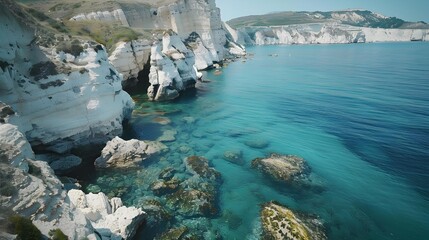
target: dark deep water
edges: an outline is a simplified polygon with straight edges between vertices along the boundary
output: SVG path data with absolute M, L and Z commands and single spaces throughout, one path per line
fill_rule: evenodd
M 165 196 L 153 196 L 150 186 L 163 168 L 174 167 L 179 178 L 183 169 L 183 159 L 190 155 L 205 156 L 222 175 L 219 198 L 220 214 L 209 218 L 175 216 L 168 227 L 185 225 L 200 232 L 200 238 L 212 239 L 214 232 L 226 239 L 256 239 L 260 230 L 258 218 L 259 205 L 267 201 L 276 200 L 296 210 L 319 215 L 325 224 L 329 239 L 428 239 L 429 229 L 429 43 L 384 43 L 372 44 L 252 47 L 247 50 L 255 55 L 245 62 L 237 61 L 222 69 L 222 74 L 217 76 L 211 71 L 204 74 L 211 82 L 199 84 L 196 96 L 182 98 L 171 103 L 149 103 L 144 95 L 135 95 L 136 109 L 126 133 L 128 138 L 155 140 L 166 130 L 178 131 L 174 141 L 165 143 L 170 151 L 146 162 L 140 168 L 126 171 L 101 171 L 92 184 L 97 184 L 105 192 L 122 196 L 126 204 L 140 206 L 148 199 L 164 202 Z M 270 181 L 250 167 L 251 160 L 273 152 L 298 155 L 306 159 L 312 169 L 313 181 L 323 187 L 321 191 L 291 191 Z M 232 164 L 222 158 L 224 151 L 239 150 L 243 151 L 244 165 Z M 249 148 L 244 142 L 255 139 L 267 141 L 270 145 L 264 149 Z M 144 229 L 138 239 L 149 239 L 152 235 Z M 168 125 L 158 124 L 160 117 L 172 120 Z

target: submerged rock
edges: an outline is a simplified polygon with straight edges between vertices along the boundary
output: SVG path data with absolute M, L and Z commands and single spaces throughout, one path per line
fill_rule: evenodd
M 240 227 L 242 224 L 243 222 L 241 217 L 228 210 L 222 214 L 222 218 L 226 224 L 227 224 L 229 229 L 234 230 Z
M 177 191 L 179 187 L 180 181 L 177 179 L 170 179 L 172 180 L 164 181 L 165 180 L 158 181 L 152 184 L 151 189 L 154 193 L 156 195 L 163 195 L 171 193 Z
M 175 173 L 175 170 L 173 168 L 169 167 L 164 169 L 163 169 L 159 175 L 159 178 L 164 180 L 168 180 L 172 179 Z
M 157 198 L 147 198 L 142 200 L 141 200 L 138 205 L 139 206 L 147 213 L 147 224 L 150 226 L 154 226 L 163 224 L 167 224 L 173 217 L 173 214 L 166 209 L 165 204 L 161 203 L 159 199 Z
M 153 119 L 153 122 L 157 123 L 161 125 L 167 125 L 171 123 L 171 120 L 169 118 L 163 117 L 157 117 Z
M 263 149 L 268 147 L 269 146 L 269 142 L 265 140 L 261 139 L 250 139 L 252 140 L 245 141 L 245 145 L 252 148 L 259 149 Z
M 262 239 L 289 240 L 320 240 L 327 239 L 322 223 L 316 218 L 296 214 L 289 209 L 275 202 L 270 202 L 263 205 L 260 214 L 260 218 L 262 225 Z
M 133 140 L 126 141 L 116 136 L 113 140 L 109 141 L 105 147 L 102 151 L 102 155 L 95 160 L 95 166 L 99 168 L 120 167 L 129 167 L 136 166 L 140 162 L 145 159 L 149 156 L 161 150 L 158 143 L 154 144 L 151 142 L 145 143 L 145 142 L 133 139 Z
M 188 230 L 187 227 L 179 227 L 177 228 L 171 229 L 167 231 L 164 233 L 162 233 L 160 237 L 154 238 L 157 240 L 179 240 L 184 238 L 182 238 Z
M 243 152 L 240 150 L 232 150 L 228 151 L 225 151 L 223 155 L 223 158 L 228 161 L 235 164 L 240 165 L 244 165 Z
M 218 210 L 215 201 L 215 192 L 206 191 L 202 191 L 194 189 L 182 189 L 168 196 L 167 197 L 167 206 L 172 209 L 175 209 L 177 213 L 187 217 L 208 216 L 212 216 L 218 213 Z
M 215 169 L 210 167 L 207 159 L 203 157 L 196 156 L 192 156 L 185 159 L 185 164 L 188 171 L 201 177 L 202 178 L 204 178 L 212 180 L 218 180 L 220 177 L 220 173 L 215 170 Z
M 309 172 L 309 168 L 306 163 L 304 159 L 300 157 L 291 155 L 281 155 L 273 153 L 269 157 L 265 158 L 257 158 L 252 161 L 251 166 L 259 170 L 263 173 L 273 178 L 273 179 L 281 182 L 290 183 L 298 182 L 307 177 Z
M 171 130 L 167 130 L 163 132 L 162 136 L 160 136 L 157 140 L 157 141 L 162 142 L 171 142 L 176 141 L 175 135 L 176 136 L 178 132 L 175 130 L 169 129 Z

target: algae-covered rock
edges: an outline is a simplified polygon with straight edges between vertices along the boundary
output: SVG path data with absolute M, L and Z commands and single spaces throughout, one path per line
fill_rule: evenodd
M 173 178 L 174 174 L 175 174 L 175 170 L 173 168 L 169 167 L 164 169 L 160 172 L 159 177 L 159 179 L 167 180 L 171 180 L 169 179 Z
M 185 163 L 187 170 L 194 174 L 198 175 L 202 178 L 206 178 L 212 180 L 216 180 L 220 178 L 220 173 L 215 170 L 215 169 L 210 167 L 207 159 L 203 157 L 195 156 L 190 156 L 185 159 Z
M 308 175 L 310 169 L 303 158 L 297 156 L 289 155 L 281 155 L 273 153 L 269 157 L 265 158 L 257 158 L 252 161 L 252 167 L 258 169 L 263 173 L 270 176 L 275 180 L 283 182 L 290 183 L 298 182 L 304 178 Z
M 184 216 L 190 217 L 205 216 L 212 216 L 218 213 L 218 211 L 215 200 L 215 192 L 207 191 L 202 191 L 194 189 L 181 189 L 167 197 L 167 206 L 172 209 L 176 209 L 176 212 Z
M 161 180 L 156 182 L 152 184 L 151 189 L 154 193 L 156 195 L 163 195 L 171 193 L 177 190 L 179 190 L 178 189 L 180 182 L 179 180 L 175 179 L 170 179 L 172 180 L 165 181 Z
M 316 218 L 306 216 L 297 214 L 284 206 L 274 202 L 270 202 L 263 205 L 260 214 L 262 226 L 262 234 L 261 239 L 268 240 L 318 240 L 327 239 L 322 223 Z
M 162 236 L 155 238 L 158 240 L 178 240 L 183 239 L 183 237 L 188 230 L 187 227 L 179 227 L 177 228 L 171 229 L 166 232 L 162 234 L 160 235 Z

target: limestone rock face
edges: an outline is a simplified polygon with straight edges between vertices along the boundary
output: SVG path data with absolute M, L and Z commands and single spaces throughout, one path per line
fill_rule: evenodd
M 109 11 L 101 11 L 86 13 L 79 14 L 71 18 L 70 21 L 78 21 L 91 20 L 95 20 L 107 22 L 112 22 L 117 21 L 121 23 L 121 24 L 125 26 L 129 26 L 129 24 L 124 13 L 122 9 L 115 9 L 117 10 Z
M 151 50 L 151 66 L 149 78 L 151 85 L 148 90 L 148 95 L 150 100 L 161 101 L 170 100 L 178 97 L 180 91 L 194 87 L 197 79 L 197 73 L 194 68 L 195 60 L 194 53 L 186 47 L 178 35 L 173 32 L 169 31 L 163 34 L 162 41 L 154 45 Z
M 17 127 L 9 124 L 1 124 L 0 138 L 3 142 L 0 145 L 0 180 L 1 184 L 0 189 L 0 202 L 1 206 L 6 208 L 31 219 L 41 232 L 47 236 L 49 231 L 53 229 L 59 228 L 71 239 L 77 239 L 89 236 L 94 232 L 90 223 L 81 212 L 76 211 L 69 205 L 67 195 L 61 183 L 46 162 L 30 160 L 34 157 L 34 153 L 29 148 L 29 144 L 21 132 L 19 132 Z M 15 162 L 9 160 L 10 153 L 14 153 L 13 158 Z M 20 167 L 25 164 L 27 168 Z M 17 166 L 17 162 L 22 163 Z M 12 141 L 16 143 L 11 145 Z
M 262 235 L 262 239 L 289 240 L 318 240 L 327 239 L 325 232 L 324 234 L 323 224 L 318 219 L 296 214 L 289 209 L 275 202 L 270 202 L 263 205 L 261 211 Z
M 103 193 L 93 194 L 92 193 L 85 195 L 81 190 L 70 190 L 68 193 L 71 203 L 80 211 L 84 213 L 85 217 L 89 219 L 97 232 L 101 234 L 103 238 L 112 239 L 129 239 L 133 237 L 137 230 L 144 220 L 146 214 L 140 209 L 133 207 L 128 207 L 122 206 L 122 202 L 117 198 L 112 198 L 110 201 Z
M 116 46 L 115 50 L 110 54 L 109 59 L 110 63 L 122 74 L 123 78 L 123 82 L 122 84 L 124 88 L 131 87 L 137 84 L 138 80 L 138 75 L 145 67 L 149 60 L 151 53 L 151 43 L 146 40 L 134 40 L 130 42 L 119 42 Z
M 47 162 L 52 169 L 53 169 L 56 174 L 61 175 L 65 174 L 71 171 L 82 163 L 82 159 L 81 158 L 71 154 L 64 155 L 52 154 L 39 154 L 41 155 L 36 155 L 36 160 L 41 160 Z
M 39 35 L 30 27 L 24 24 L 22 19 L 18 20 L 10 8 L 1 8 L 0 13 L 0 30 L 1 34 L 0 39 L 0 101 L 10 105 L 20 118 L 18 126 L 33 146 L 40 146 L 53 152 L 63 153 L 78 145 L 103 143 L 122 133 L 122 122 L 131 115 L 134 103 L 128 94 L 122 90 L 120 74 L 110 65 L 105 48 L 95 43 L 69 39 L 63 35 L 61 41 L 50 35 Z M 51 42 L 40 47 L 36 39 L 45 38 L 45 42 Z
M 233 39 L 230 35 L 231 28 L 227 28 L 220 19 L 220 9 L 216 7 L 215 0 L 170 0 L 168 1 L 153 1 L 146 4 L 140 4 L 125 2 L 121 3 L 121 8 L 111 11 L 84 13 L 79 14 L 71 19 L 76 21 L 87 20 L 92 20 L 108 22 L 115 21 L 120 21 L 124 26 L 128 26 L 138 31 L 142 29 L 151 30 L 155 29 L 172 30 L 178 34 L 180 38 L 184 40 L 194 33 L 198 34 L 199 38 L 198 47 L 193 49 L 194 53 L 197 58 L 196 65 L 198 71 L 206 68 L 212 66 L 214 62 L 219 62 L 230 57 L 245 55 L 245 49 L 241 45 L 235 44 Z M 124 79 L 127 80 L 127 74 L 124 74 Z M 114 62 L 113 65 L 117 66 Z
M 390 29 L 376 28 L 356 27 L 348 25 L 338 24 L 303 24 L 283 26 L 273 27 L 247 27 L 239 29 L 232 35 L 233 39 L 240 44 L 261 45 L 292 44 L 322 44 L 345 43 L 383 42 L 388 41 L 396 41 L 400 42 L 411 41 L 426 41 L 429 34 L 429 30 L 425 29 Z M 232 29 L 231 32 L 236 31 Z
M 0 145 L 2 150 L 0 153 L 0 160 L 3 162 L 9 162 L 13 166 L 21 169 L 26 172 L 30 169 L 25 159 L 34 159 L 35 157 L 30 145 L 24 135 L 20 132 L 16 126 L 9 124 L 0 124 L 0 136 L 2 136 L 0 139 Z
M 100 168 L 119 167 L 130 167 L 135 166 L 150 155 L 154 154 L 159 151 L 164 150 L 161 148 L 159 143 L 146 142 L 133 139 L 128 141 L 126 141 L 116 136 L 113 140 L 109 141 L 103 150 L 101 156 L 96 159 L 95 163 L 96 167 Z

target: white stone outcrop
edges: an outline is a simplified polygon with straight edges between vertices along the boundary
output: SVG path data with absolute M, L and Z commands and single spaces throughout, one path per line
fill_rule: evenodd
M 28 164 L 24 159 L 34 159 L 35 157 L 30 145 L 24 135 L 20 132 L 16 126 L 9 124 L 0 124 L 0 136 L 2 136 L 0 139 L 0 145 L 2 150 L 1 157 L 4 158 L 2 161 L 8 162 L 14 167 L 16 167 L 26 172 L 29 170 Z
M 81 190 L 69 190 L 68 196 L 73 206 L 84 214 L 86 218 L 90 220 L 92 225 L 98 233 L 102 235 L 103 238 L 112 239 L 130 239 L 136 232 L 138 228 L 142 223 L 146 214 L 141 209 L 133 207 L 126 207 L 122 205 L 122 201 L 118 198 L 112 198 L 110 201 L 103 193 L 93 194 L 92 193 L 85 195 Z
M 234 40 L 241 44 L 260 45 L 293 44 L 322 44 L 345 43 L 383 42 L 427 41 L 429 33 L 429 29 L 390 29 L 376 28 L 356 27 L 348 25 L 338 24 L 319 24 L 308 24 L 268 27 L 246 27 L 238 30 L 236 34 L 232 34 Z
M 90 223 L 81 212 L 75 211 L 70 205 L 65 191 L 62 184 L 54 174 L 46 162 L 38 161 L 33 161 L 34 157 L 34 153 L 29 148 L 29 144 L 22 133 L 19 132 L 17 127 L 10 124 L 0 124 L 0 138 L 2 142 L 0 145 L 0 179 L 2 183 L 2 187 L 7 187 L 8 191 L 2 191 L 0 195 L 0 202 L 1 206 L 12 210 L 17 213 L 30 218 L 43 234 L 47 236 L 50 230 L 60 228 L 71 239 L 78 239 L 89 236 L 94 233 L 93 229 Z M 24 164 L 29 167 L 25 168 L 20 167 Z M 9 160 L 14 158 L 15 164 Z M 18 167 L 15 163 L 17 162 L 21 162 Z
M 117 10 L 109 11 L 101 11 L 86 13 L 87 14 L 82 13 L 75 16 L 70 19 L 70 21 L 77 21 L 92 20 L 96 20 L 106 22 L 112 22 L 117 21 L 121 23 L 121 24 L 125 26 L 129 26 L 129 24 L 125 15 L 122 9 L 115 9 Z
M 110 54 L 109 59 L 110 63 L 122 74 L 123 78 L 123 84 L 124 88 L 128 87 L 132 87 L 137 84 L 139 72 L 143 71 L 145 65 L 149 62 L 149 58 L 151 54 L 152 43 L 147 40 L 138 39 L 140 40 L 134 40 L 130 42 L 119 42 L 116 46 L 115 50 Z
M 164 32 L 161 42 L 156 43 L 151 50 L 151 65 L 149 79 L 151 85 L 148 90 L 148 95 L 150 100 L 161 101 L 170 100 L 178 97 L 180 91 L 194 87 L 197 79 L 197 73 L 194 68 L 195 60 L 194 53 L 186 47 L 178 35 L 171 31 Z
M 116 137 L 108 142 L 102 151 L 101 156 L 95 160 L 95 166 L 99 168 L 120 167 L 130 167 L 135 166 L 143 160 L 151 155 L 161 151 L 165 150 L 165 146 L 159 143 L 147 141 L 148 142 L 141 141 L 134 139 L 126 141 L 118 137 Z
M 117 198 L 108 199 L 103 193 L 85 195 L 82 191 L 72 190 L 67 194 L 63 186 L 47 163 L 42 161 L 33 161 L 34 154 L 29 147 L 29 143 L 16 126 L 9 124 L 0 124 L 0 178 L 2 190 L 0 194 L 0 205 L 30 219 L 44 235 L 48 236 L 50 230 L 58 228 L 71 239 L 75 240 L 84 238 L 97 239 L 96 235 L 101 234 L 104 239 L 131 239 L 145 218 L 145 214 L 141 209 L 124 207 L 121 200 Z M 23 165 L 28 166 L 23 169 Z
M 0 63 L 0 101 L 10 105 L 20 117 L 20 122 L 18 126 L 33 146 L 41 146 L 53 152 L 63 153 L 79 145 L 104 143 L 116 136 L 122 134 L 122 124 L 123 120 L 130 117 L 134 104 L 129 95 L 122 90 L 120 75 L 108 61 L 105 47 L 89 42 L 68 40 L 66 35 L 63 42 L 58 42 L 59 47 L 39 47 L 33 40 L 49 36 L 36 36 L 34 30 L 22 23 L 6 8 L 1 8 L 0 13 L 0 33 Z

